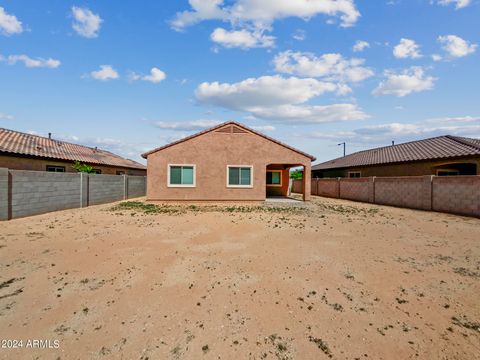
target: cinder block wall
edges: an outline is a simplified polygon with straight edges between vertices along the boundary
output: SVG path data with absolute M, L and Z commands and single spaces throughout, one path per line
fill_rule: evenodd
M 361 178 L 357 179 L 342 179 L 340 182 L 340 198 L 352 200 L 365 202 L 369 202 L 370 197 L 369 190 L 369 178 Z
M 480 217 L 480 176 L 454 176 L 450 177 L 433 177 L 432 196 L 432 208 L 436 211 L 447 212 Z
M 6 220 L 34 215 L 54 211 L 106 203 L 129 198 L 145 196 L 146 182 L 146 177 L 141 176 L 108 175 L 73 173 L 56 173 L 20 170 L 11 170 L 4 168 L 0 168 L 0 220 Z
M 17 170 L 18 171 L 10 171 L 11 177 L 11 217 L 16 218 L 65 209 L 80 207 L 80 175 L 72 173 L 55 173 Z
M 426 176 L 396 177 L 343 178 L 312 179 L 312 195 L 316 195 L 335 198 L 339 198 L 385 205 L 425 210 L 431 210 L 462 215 L 480 217 L 480 176 L 476 175 L 468 176 L 454 176 L 440 177 L 429 175 Z M 294 187 L 298 192 L 302 192 L 301 182 L 294 180 Z

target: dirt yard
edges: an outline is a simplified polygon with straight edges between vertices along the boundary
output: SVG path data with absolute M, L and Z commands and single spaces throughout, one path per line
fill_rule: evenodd
M 282 208 L 211 206 L 159 206 L 130 203 L 126 206 L 108 205 L 65 211 L 0 223 L 0 334 L 2 359 L 348 359 L 480 359 L 480 219 L 361 204 L 346 201 L 315 198 L 308 206 L 301 208 Z M 6 339 L 23 341 L 21 347 L 14 349 Z M 32 340 L 42 340 L 43 349 L 35 348 Z

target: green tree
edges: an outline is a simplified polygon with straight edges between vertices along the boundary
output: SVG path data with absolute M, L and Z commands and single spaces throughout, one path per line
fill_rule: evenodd
M 290 177 L 291 179 L 300 180 L 303 178 L 303 171 L 299 170 L 295 170 L 291 172 L 290 173 Z
M 89 173 L 94 173 L 93 168 L 94 167 L 84 164 L 80 163 L 79 161 L 75 161 L 72 167 L 78 172 Z

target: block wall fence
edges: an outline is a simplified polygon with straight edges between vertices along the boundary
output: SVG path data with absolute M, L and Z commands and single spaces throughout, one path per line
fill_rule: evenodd
M 58 173 L 38 171 L 12 170 L 0 167 L 0 220 L 7 220 L 60 210 L 84 207 L 143 196 L 146 194 L 146 176 L 113 175 L 77 173 Z
M 480 176 L 453 176 L 439 177 L 438 176 L 420 176 L 349 178 L 311 179 L 311 194 L 321 196 L 365 202 L 376 204 L 450 213 L 476 217 L 480 217 Z M 294 180 L 293 190 L 301 190 L 301 182 Z

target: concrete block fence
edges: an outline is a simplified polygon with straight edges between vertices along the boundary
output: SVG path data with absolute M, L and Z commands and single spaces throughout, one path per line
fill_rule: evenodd
M 448 176 L 444 177 L 430 176 L 395 177 L 342 178 L 312 179 L 311 184 L 311 194 L 321 196 L 365 202 L 377 204 L 458 214 L 469 216 L 480 217 L 480 176 Z M 301 193 L 301 181 L 294 180 L 293 188 Z
M 146 195 L 146 177 L 142 176 L 112 175 L 76 173 L 59 173 L 35 171 L 11 170 L 4 168 L 0 168 L 0 220 L 5 220 L 23 217 L 60 210 L 84 207 L 142 196 Z

